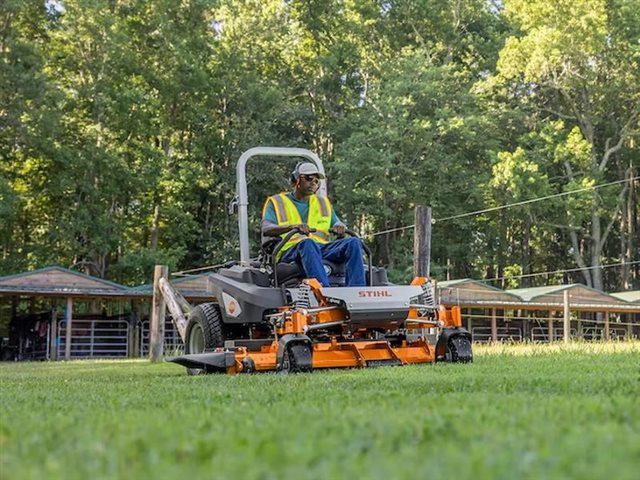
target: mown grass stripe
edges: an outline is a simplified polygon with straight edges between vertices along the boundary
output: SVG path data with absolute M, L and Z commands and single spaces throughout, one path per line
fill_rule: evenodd
M 550 478 L 636 478 L 640 462 L 640 342 L 602 344 L 477 346 L 474 365 L 443 364 L 361 370 L 334 370 L 287 376 L 273 374 L 187 377 L 183 368 L 172 364 L 150 364 L 145 361 L 77 361 L 65 363 L 0 364 L 0 470 L 3 478 L 240 478 L 244 479 L 319 478 Z

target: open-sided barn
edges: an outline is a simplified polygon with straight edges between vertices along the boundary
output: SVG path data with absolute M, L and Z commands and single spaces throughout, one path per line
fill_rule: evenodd
M 129 287 L 58 266 L 0 277 L 0 335 L 2 339 L 0 357 L 5 360 L 67 359 L 78 358 L 117 358 L 147 356 L 149 348 L 149 314 L 153 291 L 152 284 Z M 640 291 L 609 294 L 578 284 L 548 286 L 504 291 L 471 278 L 436 283 L 440 303 L 449 306 L 459 305 L 462 309 L 465 325 L 472 333 L 475 341 L 525 340 L 541 341 L 558 340 L 568 334 L 585 339 L 636 337 L 640 332 Z M 175 277 L 170 284 L 193 304 L 214 300 L 207 290 L 207 274 Z M 182 348 L 182 343 L 170 319 L 165 326 L 165 351 L 174 352 Z M 568 332 L 563 323 L 567 306 L 569 314 Z
M 87 358 L 118 358 L 144 356 L 148 353 L 149 333 L 149 306 L 152 296 L 151 285 L 132 288 L 57 266 L 52 266 L 38 270 L 0 277 L 0 336 L 2 340 L 0 356 L 3 360 L 23 360 Z M 172 283 L 190 302 L 197 303 L 211 298 L 206 291 L 206 275 L 180 277 Z M 165 327 L 167 350 L 179 348 L 181 341 L 170 320 Z

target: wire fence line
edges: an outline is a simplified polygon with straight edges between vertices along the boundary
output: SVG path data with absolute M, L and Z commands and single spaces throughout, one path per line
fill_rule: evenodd
M 538 202 L 549 199 L 561 197 L 592 190 L 596 190 L 602 188 L 622 183 L 632 182 L 640 178 L 640 176 L 636 176 L 631 178 L 588 187 L 585 187 L 567 192 L 563 192 L 536 198 L 499 206 L 452 216 L 437 219 L 437 221 L 442 221 L 460 218 L 504 209 Z
M 189 275 L 194 272 L 198 272 L 215 269 L 223 266 L 228 262 L 224 262 L 219 264 L 214 265 L 206 266 L 190 269 L 177 272 L 170 274 L 173 276 L 198 276 L 196 275 Z
M 590 191 L 619 184 L 639 180 L 640 176 L 636 176 L 630 178 L 582 188 L 550 195 L 499 206 L 440 218 L 433 219 L 432 223 L 445 221 L 472 216 L 524 205 L 583 192 Z M 481 280 L 486 281 L 500 280 L 510 278 L 523 278 L 555 273 L 563 273 L 599 268 L 606 268 L 603 266 L 590 267 L 561 270 L 536 274 L 528 274 L 517 276 L 506 276 L 497 278 Z M 224 266 L 228 262 L 224 262 L 219 264 L 195 268 L 172 273 L 171 276 L 183 276 L 195 272 L 210 270 Z M 385 234 L 407 230 L 414 228 L 415 224 L 364 234 L 363 237 L 370 238 Z M 626 265 L 635 264 L 640 262 L 631 262 Z M 620 265 L 624 264 L 623 261 Z
M 431 221 L 434 223 L 477 215 L 538 202 L 551 199 L 570 195 L 587 191 L 591 191 L 610 186 L 633 181 L 640 179 L 640 175 L 627 179 L 619 180 L 603 184 L 586 187 L 566 192 L 559 193 L 522 201 L 465 213 L 434 219 Z M 415 224 L 404 226 L 371 233 L 364 235 L 366 237 L 374 237 L 376 236 L 414 228 Z
M 461 300 L 477 300 L 481 301 L 483 299 L 477 299 L 465 298 L 464 294 L 490 294 L 500 293 L 511 296 L 515 296 L 518 300 L 522 300 L 515 291 L 524 289 L 518 289 L 496 290 L 495 287 L 481 288 L 468 287 L 468 283 L 462 289 L 457 285 L 443 286 L 441 281 L 437 281 L 436 286 L 441 295 L 449 297 L 451 294 L 445 292 L 448 290 L 456 293 Z M 558 290 L 546 292 L 541 292 L 538 296 L 545 296 L 557 294 L 569 288 L 569 290 L 571 300 L 587 302 L 594 298 L 590 295 L 581 295 L 570 289 L 570 285 L 557 285 Z M 590 288 L 581 284 L 576 285 L 585 288 Z M 472 282 L 481 283 L 479 280 L 471 280 Z M 610 295 L 605 292 L 600 292 L 604 295 Z M 597 289 L 595 292 L 600 293 Z
M 562 273 L 578 272 L 585 270 L 590 270 L 602 268 L 602 269 L 623 266 L 631 266 L 640 264 L 640 261 L 633 261 L 629 262 L 621 262 L 610 264 L 605 264 L 597 266 L 580 267 L 569 269 L 562 269 L 558 270 L 527 274 L 517 275 L 507 275 L 500 277 L 494 277 L 494 278 L 478 280 L 480 282 L 488 282 L 500 280 L 532 277 Z
M 517 275 L 508 275 L 486 279 L 476 280 L 479 282 L 485 283 L 502 280 L 517 279 L 528 278 L 546 275 L 551 275 L 555 274 L 576 272 L 584 270 L 591 270 L 600 268 L 604 269 L 609 268 L 627 266 L 632 266 L 640 264 L 640 261 L 632 261 L 630 262 L 621 262 L 610 264 L 605 264 L 597 266 L 593 266 L 580 268 L 564 269 L 534 273 Z M 218 264 L 180 271 L 170 274 L 173 276 L 189 277 L 190 276 L 198 276 L 191 274 L 195 272 L 202 272 L 218 268 L 224 266 L 227 262 Z

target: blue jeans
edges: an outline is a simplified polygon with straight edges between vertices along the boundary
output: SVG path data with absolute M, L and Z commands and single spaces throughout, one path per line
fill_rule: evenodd
M 359 238 L 351 237 L 346 237 L 324 244 L 318 243 L 311 239 L 302 240 L 284 253 L 280 261 L 289 263 L 298 262 L 302 267 L 307 278 L 316 278 L 325 288 L 330 286 L 328 277 L 321 260 L 326 259 L 332 263 L 345 263 L 345 286 L 365 286 L 365 274 L 362 256 L 362 244 Z

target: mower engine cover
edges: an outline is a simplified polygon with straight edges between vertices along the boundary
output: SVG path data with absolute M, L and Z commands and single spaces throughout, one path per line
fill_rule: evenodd
M 407 318 L 411 303 L 417 303 L 419 296 L 423 294 L 421 286 L 383 286 L 377 287 L 364 286 L 362 287 L 322 287 L 321 292 L 326 298 L 328 302 L 339 306 L 349 311 L 350 325 L 359 328 L 383 327 L 402 323 Z

